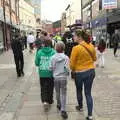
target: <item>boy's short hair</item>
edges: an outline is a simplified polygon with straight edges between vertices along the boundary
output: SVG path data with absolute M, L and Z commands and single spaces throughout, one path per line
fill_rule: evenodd
M 58 53 L 62 53 L 65 49 L 65 45 L 62 41 L 58 41 L 60 42 L 56 43 L 56 50 Z
M 45 37 L 44 42 L 45 47 L 51 47 L 52 43 L 52 40 L 47 38 L 46 39 Z

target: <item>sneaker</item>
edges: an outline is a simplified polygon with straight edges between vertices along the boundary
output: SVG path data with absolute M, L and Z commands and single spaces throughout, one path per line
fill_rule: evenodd
M 66 111 L 62 111 L 61 114 L 61 116 L 65 119 L 69 118 L 68 117 L 68 115 Z
M 21 75 L 24 76 L 24 72 L 21 72 Z
M 93 117 L 92 116 L 88 116 L 87 118 L 86 116 L 86 120 L 93 120 Z
M 104 66 L 101 66 L 101 68 L 104 68 Z
M 77 106 L 76 105 L 76 110 L 81 111 L 83 111 L 83 107 Z
M 61 110 L 61 106 L 59 105 L 57 105 L 57 109 L 60 110 Z
M 47 110 L 48 110 L 48 104 L 49 103 L 45 102 L 42 104 L 44 105 L 44 109 Z
M 17 78 L 21 77 L 21 74 L 17 74 Z

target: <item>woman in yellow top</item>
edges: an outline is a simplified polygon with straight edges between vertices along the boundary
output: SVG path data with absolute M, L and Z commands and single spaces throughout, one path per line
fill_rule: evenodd
M 91 90 L 94 78 L 95 78 L 95 68 L 94 63 L 96 60 L 96 52 L 94 47 L 90 42 L 90 36 L 83 30 L 76 30 L 74 36 L 74 41 L 78 43 L 78 45 L 74 47 L 73 47 L 70 59 L 70 64 L 71 70 L 75 72 L 75 81 L 77 96 L 78 106 L 76 106 L 76 109 L 80 111 L 82 110 L 83 106 L 83 98 L 82 94 L 83 84 L 84 84 L 85 95 L 86 97 L 88 112 L 88 117 L 86 117 L 87 120 L 91 120 L 93 119 L 92 116 L 93 104 L 93 100 L 91 94 Z

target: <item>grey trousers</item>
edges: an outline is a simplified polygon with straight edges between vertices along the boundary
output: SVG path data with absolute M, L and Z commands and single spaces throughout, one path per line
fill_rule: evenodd
M 67 80 L 56 80 L 55 78 L 54 84 L 56 92 L 57 105 L 60 105 L 61 107 L 61 111 L 66 111 L 66 102 L 67 88 Z

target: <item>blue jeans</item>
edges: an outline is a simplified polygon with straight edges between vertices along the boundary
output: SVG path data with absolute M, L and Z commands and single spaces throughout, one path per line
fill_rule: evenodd
M 91 94 L 91 92 L 93 81 L 95 77 L 95 71 L 96 70 L 93 69 L 89 70 L 85 72 L 80 72 L 75 74 L 75 82 L 76 86 L 77 98 L 78 103 L 80 107 L 83 107 L 83 96 L 82 95 L 83 85 L 84 83 L 84 88 L 86 99 L 88 111 L 88 116 L 92 116 L 93 104 L 93 100 Z

